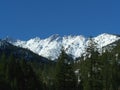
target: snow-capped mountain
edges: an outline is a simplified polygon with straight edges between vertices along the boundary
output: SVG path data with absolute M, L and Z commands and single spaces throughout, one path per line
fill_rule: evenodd
M 54 60 L 58 58 L 61 52 L 61 49 L 64 48 L 65 52 L 70 55 L 72 55 L 73 58 L 77 58 L 81 56 L 82 54 L 86 52 L 86 49 L 85 49 L 87 45 L 88 38 L 85 37 L 81 35 L 75 36 L 68 36 L 60 37 L 60 36 L 56 34 L 57 35 L 53 35 L 45 39 L 41 39 L 38 37 L 31 39 L 27 41 L 15 40 L 13 41 L 9 40 L 10 43 L 16 46 L 23 47 L 21 48 L 26 48 L 32 51 L 37 54 L 52 60 Z M 105 33 L 103 34 L 96 36 L 98 37 L 93 37 L 94 41 L 99 45 L 96 47 L 101 48 L 114 42 L 118 40 L 120 40 L 120 37 L 119 36 Z
M 41 63 L 45 63 L 43 64 L 47 63 L 52 62 L 46 58 L 36 54 L 31 51 L 30 50 L 19 47 L 13 45 L 8 42 L 6 41 L 8 40 L 0 40 L 0 58 L 3 54 L 7 57 L 8 57 L 12 55 L 15 57 L 13 58 L 19 59 L 17 60 L 23 59 L 27 61 L 31 61 L 34 60 L 36 62 Z

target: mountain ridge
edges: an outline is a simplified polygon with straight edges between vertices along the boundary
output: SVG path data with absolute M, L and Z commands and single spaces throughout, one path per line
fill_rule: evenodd
M 27 49 L 15 46 L 8 42 L 9 41 L 4 40 L 0 40 L 0 58 L 3 54 L 6 55 L 8 57 L 12 55 L 13 56 L 15 56 L 13 57 L 19 60 L 22 59 L 23 60 L 30 61 L 34 61 L 40 63 L 45 63 L 43 64 L 47 63 L 52 62 L 46 58 L 34 53 L 31 51 Z
M 8 38 L 8 42 L 16 46 L 29 49 L 30 50 L 37 54 L 52 60 L 54 60 L 58 58 L 61 52 L 61 49 L 64 48 L 65 52 L 70 55 L 75 59 L 76 58 L 81 57 L 82 54 L 86 52 L 85 48 L 87 47 L 87 43 L 89 38 L 84 37 L 86 36 L 80 35 L 72 35 L 64 36 L 62 37 L 57 34 L 56 34 L 54 35 L 53 35 L 49 37 L 44 39 L 40 39 L 39 37 L 33 38 L 29 40 L 25 41 L 17 40 L 9 40 Z M 95 37 L 91 37 L 95 40 L 94 41 L 99 45 L 96 47 L 101 48 L 110 44 L 117 41 L 118 40 L 120 40 L 120 36 L 118 35 L 110 34 L 106 33 L 102 33 L 104 34 L 101 34 Z

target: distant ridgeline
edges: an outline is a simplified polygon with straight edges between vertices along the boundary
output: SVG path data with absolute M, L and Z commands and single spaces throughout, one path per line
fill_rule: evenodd
M 52 60 L 56 60 L 59 56 L 61 52 L 61 49 L 65 49 L 63 50 L 74 59 L 82 57 L 83 55 L 87 53 L 86 50 L 87 46 L 88 48 L 89 39 L 91 38 L 87 38 L 81 35 L 75 36 L 70 36 L 72 35 L 68 36 L 61 37 L 58 35 L 53 35 L 45 39 L 41 39 L 38 37 L 31 39 L 27 41 L 15 40 L 7 37 L 6 39 L 3 39 L 15 46 L 25 48 L 26 50 L 26 48 L 35 53 L 39 55 Z M 97 48 L 98 48 L 100 52 L 102 48 L 108 46 L 110 44 L 114 43 L 119 40 L 120 40 L 120 36 L 118 35 L 116 35 L 104 33 L 102 34 L 92 38 L 95 43 L 97 44 Z

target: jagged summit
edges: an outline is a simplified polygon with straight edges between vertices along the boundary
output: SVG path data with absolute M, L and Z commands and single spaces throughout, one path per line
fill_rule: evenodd
M 84 53 L 86 52 L 86 49 L 85 49 L 87 45 L 88 38 L 85 37 L 81 35 L 74 36 L 70 35 L 68 36 L 64 36 L 62 37 L 57 34 L 56 34 L 54 35 L 53 35 L 49 37 L 44 39 L 40 39 L 39 37 L 33 38 L 27 41 L 23 41 L 19 40 L 14 41 L 14 42 L 9 40 L 10 43 L 16 46 L 23 47 L 21 48 L 26 48 L 32 51 L 37 54 L 48 58 L 54 60 L 58 58 L 61 52 L 62 47 L 64 48 L 66 53 L 70 55 L 74 58 L 78 58 L 79 57 Z M 98 37 L 93 37 L 94 41 L 99 45 L 96 47 L 101 48 L 114 42 L 118 40 L 120 40 L 120 37 L 117 35 L 110 34 L 104 33 L 97 36 Z

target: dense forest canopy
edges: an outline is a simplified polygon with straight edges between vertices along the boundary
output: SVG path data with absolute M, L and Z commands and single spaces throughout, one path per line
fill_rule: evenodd
M 75 61 L 64 52 L 64 50 L 61 51 L 61 54 L 58 59 L 57 62 L 51 63 L 42 63 L 31 60 L 19 59 L 17 58 L 12 54 L 8 56 L 3 51 L 0 56 L 0 90 L 120 90 L 120 45 L 118 44 L 111 52 L 107 51 L 103 53 L 99 53 L 97 50 L 95 43 L 91 40 L 90 39 L 90 44 L 88 48 L 87 47 L 88 54 L 87 52 L 86 58 L 82 57 Z

